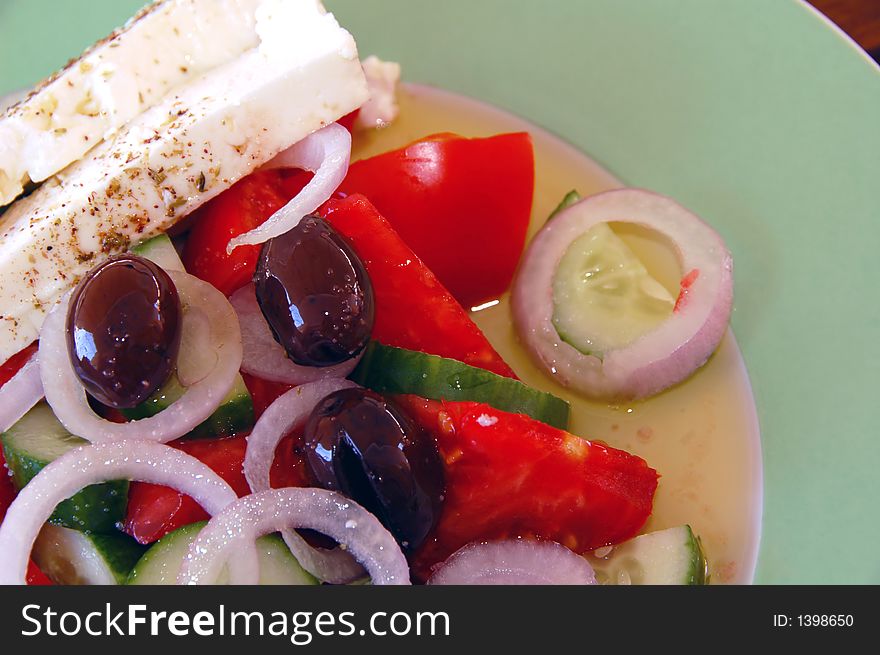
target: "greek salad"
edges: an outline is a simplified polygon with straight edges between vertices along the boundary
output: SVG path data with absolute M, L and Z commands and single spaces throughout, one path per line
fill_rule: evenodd
M 452 133 L 428 134 L 403 147 L 352 162 L 352 144 L 396 120 L 399 65 L 359 56 L 354 40 L 316 0 L 158 0 L 0 116 L 0 443 L 6 472 L 0 479 L 0 584 L 707 584 L 707 555 L 689 524 L 645 532 L 662 474 L 643 458 L 571 430 L 569 401 L 523 382 L 476 324 L 471 310 L 509 293 L 511 321 L 521 347 L 547 378 L 583 397 L 608 404 L 649 398 L 686 380 L 708 361 L 726 333 L 733 302 L 732 259 L 718 232 L 673 199 L 644 189 L 622 188 L 582 197 L 573 189 L 530 239 L 536 178 L 532 137 L 526 131 L 471 138 Z M 668 242 L 681 270 L 677 290 L 664 286 L 618 233 L 620 225 L 636 225 Z

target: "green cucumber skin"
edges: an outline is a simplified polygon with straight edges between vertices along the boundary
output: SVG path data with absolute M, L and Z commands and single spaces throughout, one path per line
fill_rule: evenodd
M 547 223 L 554 218 L 560 213 L 569 207 L 582 199 L 579 193 L 575 190 L 572 190 L 567 193 L 556 207 L 550 214 L 547 219 Z
M 711 577 L 709 571 L 709 564 L 700 537 L 696 535 L 692 535 L 694 540 L 693 545 L 698 556 L 691 571 L 690 580 L 687 584 L 692 585 L 709 585 L 711 582 Z
M 533 389 L 516 380 L 498 375 L 451 359 L 384 345 L 374 341 L 369 344 L 361 361 L 350 376 L 354 382 L 380 393 L 411 394 L 434 400 L 483 402 L 499 410 L 526 415 L 559 429 L 568 429 L 570 408 L 567 402 L 551 394 Z
M 166 270 L 185 271 L 184 266 L 171 239 L 164 233 L 141 242 L 132 248 L 131 252 L 154 262 Z
M 49 520 L 51 524 L 87 532 L 98 533 L 115 533 L 118 525 L 124 518 L 127 505 L 128 480 L 120 480 L 87 486 L 69 498 L 58 504 Z M 18 451 L 10 445 L 6 434 L 0 435 L 5 459 L 12 478 L 13 485 L 20 490 L 49 463 Z
M 132 538 L 119 532 L 103 535 L 86 533 L 57 526 L 45 526 L 36 541 L 32 554 L 33 560 L 55 584 L 64 585 L 95 584 L 124 584 L 133 568 L 148 548 L 139 544 Z
M 183 437 L 189 439 L 227 436 L 236 434 L 253 426 L 255 420 L 252 399 L 243 380 L 239 374 L 231 390 L 213 414 Z M 168 407 L 184 394 L 184 389 L 175 375 L 173 375 L 154 396 L 135 408 L 120 410 L 128 420 L 138 420 L 151 417 Z
M 138 543 L 135 539 L 119 532 L 111 534 L 91 534 L 90 538 L 96 548 L 102 553 L 104 558 L 120 585 L 125 584 L 130 573 L 149 547 Z
M 694 586 L 710 584 L 707 559 L 700 539 L 688 524 L 641 535 L 615 546 L 608 557 L 600 558 L 590 555 L 588 557 L 602 583 L 616 585 L 614 572 L 621 569 L 642 572 L 631 579 L 631 584 L 666 584 Z M 686 566 L 681 565 L 686 561 Z
M 166 535 L 151 546 L 131 570 L 125 584 L 130 585 L 145 585 L 172 584 L 187 549 L 207 522 L 203 521 L 184 526 Z M 318 585 L 318 580 L 304 570 L 288 549 L 282 538 L 276 534 L 261 536 L 256 543 L 260 553 L 261 565 L 260 585 L 279 584 Z M 267 546 L 271 546 L 275 553 L 268 560 L 265 551 Z M 280 574 L 279 578 L 272 578 L 273 571 Z

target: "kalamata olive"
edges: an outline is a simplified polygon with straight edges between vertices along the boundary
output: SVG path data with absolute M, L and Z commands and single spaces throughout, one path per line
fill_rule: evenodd
M 66 326 L 68 350 L 74 369 L 88 393 L 103 404 L 117 409 L 134 407 L 146 400 L 164 384 L 173 369 L 180 345 L 182 312 L 178 293 L 171 279 L 165 271 L 152 262 L 130 253 L 112 258 L 91 270 L 76 287 L 70 300 Z
M 345 240 L 327 223 L 318 217 L 308 216 L 289 232 L 267 242 L 261 250 L 254 279 L 257 300 L 275 338 L 285 349 L 291 360 L 300 365 L 321 367 L 334 365 L 351 359 L 364 348 L 370 336 L 374 320 L 374 307 L 372 287 L 363 263 Z
M 443 469 L 434 439 L 422 430 L 394 403 L 368 390 L 353 387 L 330 394 L 317 405 L 309 417 L 304 430 L 304 441 L 307 463 L 319 486 L 343 493 L 363 506 L 380 520 L 407 551 L 417 548 L 429 534 L 439 516 L 444 490 Z

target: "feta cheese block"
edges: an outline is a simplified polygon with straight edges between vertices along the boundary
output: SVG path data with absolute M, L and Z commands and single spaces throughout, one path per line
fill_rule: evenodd
M 41 182 L 81 157 L 110 134 L 159 100 L 172 89 L 219 65 L 230 61 L 259 44 L 254 15 L 264 0 L 164 0 L 150 5 L 128 22 L 125 27 L 100 42 L 32 92 L 26 99 L 9 109 L 0 119 L 0 206 L 9 204 L 31 183 Z
M 370 98 L 361 108 L 356 119 L 356 126 L 361 129 L 374 129 L 386 126 L 395 120 L 399 113 L 396 94 L 401 75 L 400 63 L 383 61 L 372 54 L 361 62 L 363 66 L 370 94 Z
M 166 231 L 190 212 L 294 143 L 359 107 L 369 96 L 354 40 L 316 0 L 265 0 L 256 15 L 261 45 L 172 92 L 120 130 L 118 134 L 8 208 L 0 218 L 0 363 L 36 338 L 46 313 L 88 270 L 110 255 L 126 250 L 129 245 Z

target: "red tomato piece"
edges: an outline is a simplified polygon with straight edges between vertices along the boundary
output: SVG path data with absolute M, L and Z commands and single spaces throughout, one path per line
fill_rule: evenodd
M 437 402 L 409 396 L 399 398 L 420 423 L 435 435 L 444 465 L 446 484 L 444 507 L 433 535 L 414 556 L 413 567 L 418 577 L 428 578 L 431 568 L 471 541 L 523 536 L 554 540 L 580 553 L 634 537 L 650 515 L 659 475 L 640 458 L 598 442 L 583 439 L 525 416 L 499 411 L 484 404 L 469 402 Z
M 255 269 L 260 250 L 260 246 L 241 246 L 228 255 L 226 249 L 230 239 L 257 227 L 284 205 L 288 199 L 282 187 L 280 171 L 272 170 L 252 173 L 195 211 L 192 216 L 193 223 L 184 249 L 183 260 L 188 272 L 210 283 L 227 295 L 250 282 Z
M 38 343 L 34 342 L 11 357 L 4 363 L 0 367 L 0 387 L 10 380 L 27 362 L 38 349 Z
M 171 531 L 188 524 L 207 519 L 209 515 L 193 499 L 170 488 L 141 482 L 132 482 L 130 486 L 124 531 L 143 544 L 152 543 Z M 228 438 L 170 442 L 170 445 L 195 457 L 207 465 L 231 486 L 239 496 L 247 494 L 249 490 L 242 468 L 247 441 L 243 435 Z
M 185 525 L 208 519 L 209 515 L 191 498 L 171 488 L 140 482 L 131 482 L 123 531 L 143 544 L 153 543 L 165 535 Z M 246 434 L 232 437 L 218 439 L 180 440 L 168 444 L 191 455 L 204 463 L 228 483 L 240 497 L 251 492 L 242 471 L 246 447 Z M 305 467 L 296 445 L 301 439 L 297 436 L 285 438 L 277 449 L 277 456 L 270 475 L 273 486 L 307 486 Z
M 354 124 L 359 114 L 360 110 L 359 108 L 346 115 L 339 119 L 337 122 L 344 127 L 351 133 L 355 132 L 354 131 Z
M 687 302 L 690 288 L 699 276 L 699 269 L 692 269 L 680 280 L 680 292 L 677 298 L 673 309 L 673 313 L 677 313 L 684 307 Z
M 396 150 L 353 163 L 340 188 L 341 193 L 363 193 L 458 301 L 467 308 L 498 297 L 509 287 L 524 246 L 532 206 L 534 186 L 534 155 L 530 136 L 526 133 L 512 133 L 483 138 L 468 139 L 452 134 L 435 135 Z
M 453 359 L 509 377 L 516 377 L 464 310 L 429 269 L 365 197 L 356 194 L 343 199 L 331 199 L 318 212 L 346 238 L 363 261 L 372 282 L 376 306 L 373 338 L 387 345 L 416 350 Z
M 36 566 L 33 561 L 29 561 L 26 577 L 27 584 L 31 586 L 45 586 L 54 584 L 39 567 Z
M 227 255 L 226 248 L 230 239 L 259 226 L 298 193 L 313 175 L 305 171 L 276 169 L 252 173 L 192 213 L 192 224 L 183 253 L 183 261 L 188 272 L 212 284 L 228 296 L 252 280 L 261 246 L 242 246 Z
M 2 523 L 8 508 L 16 496 L 16 492 L 8 472 L 2 449 L 0 449 L 0 523 Z M 29 562 L 26 580 L 29 585 L 52 585 L 51 581 L 31 560 Z M 6 371 L 6 364 L 0 372 L 0 375 L 5 375 Z M 23 358 L 22 365 L 29 358 L 30 352 L 27 356 Z M 6 381 L 0 377 L 1 385 Z M 12 377 L 17 369 L 8 376 Z M 35 345 L 31 348 L 35 349 Z
M 254 417 L 257 421 L 263 413 L 277 398 L 296 386 L 290 384 L 268 381 L 243 372 L 241 374 L 252 399 L 254 410 Z
M 0 449 L 0 524 L 4 518 L 7 510 L 9 506 L 15 498 L 16 492 L 7 468 L 4 455 L 2 449 Z

